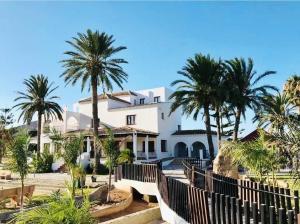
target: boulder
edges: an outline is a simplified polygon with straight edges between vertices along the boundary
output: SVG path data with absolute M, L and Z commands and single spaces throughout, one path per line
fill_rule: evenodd
M 232 164 L 232 162 L 229 156 L 225 155 L 224 151 L 220 149 L 216 157 L 213 162 L 213 172 L 220 175 L 237 179 L 238 177 L 238 170 L 236 166 Z

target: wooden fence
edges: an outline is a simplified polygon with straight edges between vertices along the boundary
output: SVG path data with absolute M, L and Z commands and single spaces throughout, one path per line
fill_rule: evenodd
M 134 180 L 144 182 L 150 182 L 155 183 L 157 178 L 156 179 L 157 171 L 157 166 L 153 164 L 142 164 L 144 165 L 136 164 L 124 164 L 116 167 L 115 168 L 115 181 L 119 180 L 124 179 Z
M 215 175 L 211 172 L 200 170 L 193 168 L 185 168 L 185 172 L 189 178 L 197 179 L 197 175 L 202 176 L 202 181 L 194 180 L 193 184 L 187 184 L 170 177 L 164 175 L 161 168 L 160 164 L 124 164 L 115 168 L 115 181 L 123 179 L 127 179 L 144 182 L 156 183 L 159 192 L 164 203 L 187 222 L 193 224 L 259 224 L 291 224 L 297 223 L 297 216 L 299 208 L 299 201 L 298 196 L 279 193 L 267 191 L 266 187 L 264 190 L 253 188 L 247 183 L 241 182 L 231 178 L 229 179 L 219 175 Z M 279 200 L 275 199 L 279 196 Z
M 137 180 L 143 182 L 156 182 L 158 190 L 165 204 L 181 217 L 189 223 L 194 224 L 210 224 L 210 218 L 208 198 L 208 192 L 198 188 L 194 187 L 170 177 L 163 174 L 160 164 L 123 164 L 115 168 L 115 181 L 123 179 Z M 140 177 L 142 173 L 143 177 Z
M 257 183 L 252 181 L 235 179 L 216 174 L 211 171 L 204 171 L 186 161 L 183 162 L 184 172 L 192 185 L 199 188 L 204 189 L 211 193 L 212 206 L 214 201 L 222 212 L 225 208 L 230 210 L 230 206 L 226 207 L 226 203 L 234 203 L 234 207 L 238 206 L 237 203 L 240 203 L 246 210 L 248 205 L 250 210 L 255 212 L 256 207 L 258 207 L 257 213 L 262 214 L 264 219 L 271 221 L 277 217 L 277 223 L 281 223 L 280 220 L 284 220 L 296 222 L 297 218 L 296 216 L 299 212 L 299 196 L 298 191 L 292 191 L 287 188 L 281 188 Z M 225 199 L 219 201 L 215 198 L 213 198 L 215 194 L 221 196 L 230 198 L 229 199 Z M 210 211 L 215 211 L 218 207 L 212 207 Z M 224 223 L 225 216 L 221 222 L 211 222 L 214 223 Z M 249 219 L 253 215 L 255 223 L 255 214 L 250 214 Z M 236 223 L 233 219 L 230 223 Z M 231 202 L 232 199 L 236 202 Z M 291 215 L 291 214 L 293 214 L 293 220 Z M 248 217 L 249 216 L 245 216 L 244 219 Z

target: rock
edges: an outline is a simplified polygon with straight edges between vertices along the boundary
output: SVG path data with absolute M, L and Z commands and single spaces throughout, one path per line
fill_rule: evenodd
M 224 176 L 233 178 L 237 179 L 238 177 L 238 171 L 237 167 L 232 164 L 231 159 L 227 156 L 225 155 L 223 150 L 219 150 L 219 151 L 216 157 L 213 162 L 213 172 Z

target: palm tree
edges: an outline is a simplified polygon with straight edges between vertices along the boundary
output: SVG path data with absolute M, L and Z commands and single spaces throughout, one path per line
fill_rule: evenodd
M 174 100 L 171 106 L 170 114 L 176 110 L 177 108 L 182 107 L 183 113 L 189 116 L 193 114 L 193 119 L 196 121 L 200 111 L 203 108 L 204 112 L 205 123 L 209 148 L 210 158 L 211 162 L 214 158 L 214 148 L 212 138 L 210 116 L 209 110 L 212 103 L 211 97 L 216 95 L 216 91 L 217 79 L 219 76 L 220 65 L 213 59 L 209 55 L 205 56 L 201 54 L 196 54 L 193 58 L 189 58 L 186 63 L 186 64 L 178 74 L 182 75 L 183 79 L 176 80 L 170 84 L 172 86 L 179 85 L 174 93 L 169 98 Z
M 299 115 L 300 113 L 300 76 L 298 75 L 293 75 L 287 80 L 284 86 L 284 91 L 290 98 L 292 104 L 298 107 L 299 111 Z
M 256 113 L 256 115 L 253 120 L 254 122 L 258 120 L 259 122 L 259 126 L 263 128 L 270 127 L 271 131 L 282 132 L 284 128 L 284 125 L 282 121 L 284 118 L 288 118 L 291 114 L 291 112 L 293 108 L 290 103 L 290 99 L 288 95 L 284 93 L 283 94 L 279 93 L 276 94 L 278 95 L 268 95 L 266 96 L 262 99 L 260 107 Z
M 74 51 L 66 51 L 65 53 L 69 58 L 62 61 L 65 72 L 60 76 L 63 76 L 66 83 L 74 85 L 81 79 L 81 89 L 83 90 L 87 84 L 90 89 L 92 89 L 92 105 L 93 129 L 95 140 L 98 135 L 99 122 L 98 113 L 98 86 L 101 86 L 103 93 L 107 91 L 112 91 L 113 87 L 113 82 L 123 90 L 122 83 L 127 80 L 127 76 L 120 64 L 128 63 L 126 60 L 118 58 L 112 58 L 115 54 L 127 48 L 123 46 L 117 47 L 113 46 L 114 41 L 113 36 L 105 33 L 104 32 L 100 33 L 96 31 L 87 30 L 87 34 L 78 33 L 78 37 L 74 37 L 72 41 L 67 41 L 74 49 Z M 95 171 L 99 173 L 100 167 L 100 149 L 97 148 L 95 158 Z
M 223 125 L 222 120 L 225 117 L 229 117 L 228 105 L 227 105 L 226 101 L 228 93 L 227 83 L 225 81 L 225 71 L 223 66 L 222 65 L 223 63 L 219 59 L 219 64 L 220 66 L 218 70 L 214 76 L 213 84 L 212 88 L 214 89 L 214 93 L 210 95 L 211 102 L 212 104 L 212 108 L 215 112 L 212 116 L 215 118 L 216 122 L 217 133 L 218 145 L 218 149 L 222 148 L 221 147 L 221 143 L 223 132 L 223 128 L 225 128 L 225 125 Z
M 267 94 L 270 89 L 277 91 L 276 87 L 271 85 L 267 85 L 257 86 L 258 82 L 262 80 L 266 76 L 277 73 L 274 71 L 267 71 L 259 75 L 258 76 L 256 72 L 253 67 L 253 61 L 250 57 L 247 62 L 242 58 L 237 58 L 230 60 L 226 61 L 224 65 L 226 69 L 226 76 L 228 87 L 230 91 L 229 97 L 227 99 L 235 113 L 235 121 L 233 135 L 233 139 L 235 142 L 238 138 L 238 135 L 241 116 L 245 117 L 245 112 L 247 108 L 254 109 L 259 107 L 259 103 L 263 97 Z
M 39 159 L 40 153 L 40 147 L 42 116 L 44 116 L 44 119 L 47 120 L 51 118 L 57 118 L 62 121 L 62 109 L 59 104 L 53 101 L 59 98 L 58 96 L 50 96 L 59 86 L 53 87 L 53 82 L 49 83 L 48 78 L 41 74 L 34 76 L 32 75 L 29 79 L 25 79 L 23 83 L 26 87 L 26 91 L 24 92 L 19 91 L 17 92 L 19 96 L 14 101 L 23 101 L 13 107 L 22 110 L 18 120 L 20 120 L 23 116 L 23 122 L 29 124 L 32 120 L 33 116 L 37 113 L 38 122 L 37 133 L 37 155 Z
M 23 205 L 24 199 L 23 194 L 24 196 L 24 184 L 25 178 L 29 171 L 29 166 L 27 162 L 27 158 L 29 141 L 29 137 L 26 133 L 22 132 L 21 132 L 14 136 L 13 140 L 9 143 L 8 147 L 11 154 L 11 159 L 9 163 L 9 166 L 12 171 L 16 172 L 20 175 L 21 183 L 21 210 L 23 209 Z

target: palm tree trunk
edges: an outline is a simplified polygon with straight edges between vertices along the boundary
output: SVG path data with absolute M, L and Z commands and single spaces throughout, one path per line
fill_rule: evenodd
M 238 107 L 236 113 L 235 117 L 236 117 L 234 128 L 233 135 L 233 141 L 237 141 L 238 137 L 239 126 L 240 122 L 241 114 L 241 109 L 239 108 Z
M 214 159 L 214 148 L 212 138 L 211 128 L 210 119 L 209 109 L 209 105 L 204 105 L 204 111 L 205 123 L 207 135 L 207 138 L 209 149 L 210 158 L 211 164 Z
M 40 111 L 38 111 L 38 120 L 37 135 L 37 156 L 38 160 L 40 157 L 41 141 L 41 135 L 42 129 L 41 131 L 42 125 L 42 115 Z
M 23 198 L 24 190 L 24 179 L 22 176 L 21 181 L 21 194 L 20 207 L 21 211 L 23 211 L 23 207 L 24 197 Z
M 100 149 L 98 149 L 96 142 L 97 142 L 98 134 L 99 123 L 98 114 L 98 103 L 97 82 L 97 78 L 94 74 L 91 78 L 92 92 L 92 106 L 93 124 L 94 143 L 95 162 L 94 171 L 94 173 L 99 173 L 100 171 Z
M 112 170 L 110 165 L 109 170 L 109 180 L 108 187 L 107 202 L 111 201 L 110 200 L 110 196 L 111 184 Z
M 221 136 L 222 136 L 221 132 L 221 128 L 220 113 L 220 108 L 218 105 L 216 108 L 216 118 L 217 132 L 218 146 L 218 150 L 220 150 L 221 146 Z

